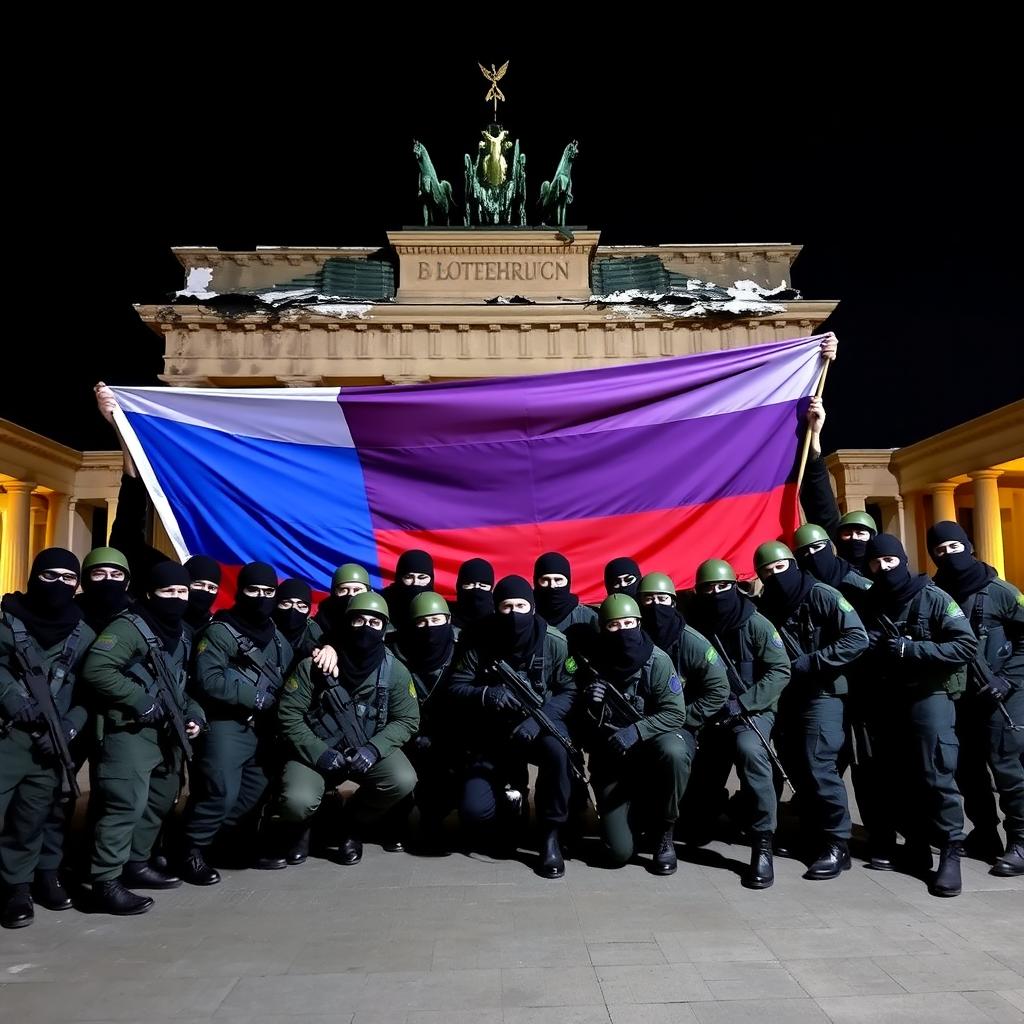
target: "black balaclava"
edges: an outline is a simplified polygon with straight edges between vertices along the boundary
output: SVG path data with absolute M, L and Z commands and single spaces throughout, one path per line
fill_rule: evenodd
M 401 632 L 401 649 L 409 658 L 414 670 L 418 672 L 433 673 L 442 667 L 450 658 L 454 645 L 454 630 L 450 620 L 443 625 L 437 626 L 419 626 L 413 620 Z
M 797 563 L 802 570 L 816 579 L 834 588 L 838 588 L 851 568 L 851 564 L 844 559 L 837 557 L 830 544 L 826 542 L 824 547 L 812 554 L 806 551 L 796 554 Z
M 685 625 L 685 619 L 675 604 L 654 604 L 649 605 L 640 604 L 642 625 L 644 630 L 659 648 L 666 650 L 676 642 Z
M 612 560 L 605 566 L 604 573 L 605 586 L 607 594 L 624 593 L 635 599 L 637 598 L 641 576 L 640 568 L 634 559 L 627 557 L 619 557 Z M 630 574 L 635 577 L 634 582 L 625 588 L 620 587 L 616 584 L 617 576 Z
M 899 607 L 927 585 L 928 577 L 924 574 L 912 576 L 908 567 L 908 560 L 904 547 L 898 538 L 891 534 L 879 533 L 868 542 L 865 558 L 867 563 L 876 558 L 894 556 L 900 558 L 900 564 L 892 569 L 869 573 L 874 585 L 867 593 L 872 604 L 882 609 Z
M 244 594 L 244 589 L 249 586 L 277 587 L 276 573 L 271 566 L 260 562 L 253 562 L 244 566 L 238 575 L 235 602 L 231 609 L 218 612 L 214 619 L 224 619 L 262 648 L 272 641 L 275 633 L 275 625 L 271 616 L 276 606 L 277 597 L 249 597 Z
M 218 595 L 206 591 L 190 589 L 185 621 L 195 630 L 209 623 L 212 606 Z M 184 564 L 191 581 L 205 580 L 215 583 L 219 586 L 221 581 L 221 569 L 219 563 L 205 555 L 197 554 L 189 558 Z
M 599 649 L 599 659 L 603 675 L 607 674 L 613 682 L 622 683 L 632 677 L 643 665 L 651 655 L 654 645 L 652 640 L 642 628 L 635 628 L 615 631 L 601 630 L 598 641 Z
M 425 551 L 418 549 L 412 549 L 402 553 L 398 560 L 395 571 L 395 582 L 389 585 L 383 595 L 389 608 L 392 623 L 399 629 L 406 624 L 409 605 L 416 595 L 434 590 L 434 567 L 432 557 Z M 414 584 L 410 585 L 402 584 L 402 577 L 410 573 L 420 573 L 427 574 L 431 580 L 425 585 Z
M 184 616 L 188 607 L 187 599 L 155 596 L 155 591 L 170 586 L 188 586 L 191 577 L 185 567 L 168 560 L 154 565 L 150 571 L 144 597 L 137 607 L 139 613 L 160 640 L 164 649 L 170 653 L 176 648 L 181 638 Z
M 331 634 L 330 641 L 337 651 L 340 671 L 344 682 L 350 685 L 358 685 L 379 668 L 384 658 L 386 650 L 384 640 L 387 627 L 386 619 L 382 630 L 376 630 L 368 626 L 355 627 L 350 620 L 363 612 L 347 613 L 342 627 Z
M 479 621 L 494 611 L 494 597 L 493 590 L 495 579 L 493 566 L 487 561 L 481 558 L 472 558 L 463 563 L 459 568 L 456 587 L 456 610 L 459 618 L 463 623 L 470 624 Z M 486 591 L 475 587 L 469 590 L 462 590 L 462 584 L 471 583 L 487 583 L 493 589 Z
M 84 573 L 81 579 L 82 592 L 76 600 L 81 608 L 87 624 L 98 634 L 118 614 L 133 603 L 128 593 L 129 575 L 126 571 L 125 579 L 120 581 L 108 579 L 94 581 L 89 578 L 89 573 Z M 123 566 L 112 563 L 94 563 L 89 569 L 109 566 L 125 571 Z
M 786 570 L 763 579 L 763 591 L 761 599 L 761 608 L 768 618 L 777 624 L 785 621 L 801 603 L 814 585 L 814 578 L 803 572 L 792 559 L 787 559 L 788 564 Z
M 534 570 L 534 588 L 530 599 L 539 614 L 550 624 L 557 625 L 569 616 L 579 603 L 579 598 L 571 592 L 571 568 L 568 559 L 562 554 L 555 552 L 549 552 L 542 555 L 536 560 Z M 565 587 L 555 588 L 537 586 L 537 580 L 545 574 L 560 574 L 565 576 L 568 582 Z M 499 603 L 496 595 L 495 604 Z
M 975 557 L 972 545 L 963 529 L 956 522 L 944 521 L 934 524 L 927 532 L 927 545 L 937 566 L 937 571 L 934 578 L 935 583 L 958 601 L 962 602 L 985 587 L 989 581 L 997 576 L 996 570 Z M 935 558 L 933 551 L 937 545 L 949 541 L 958 541 L 964 545 L 964 551 Z
M 522 599 L 531 603 L 531 611 L 527 613 L 514 612 L 506 613 L 496 611 L 490 620 L 493 627 L 491 638 L 495 653 L 501 656 L 513 656 L 522 660 L 527 659 L 543 639 L 546 629 L 546 621 L 533 612 L 533 592 L 528 582 L 520 576 L 512 575 L 503 578 L 495 587 L 494 598 L 496 610 L 503 601 L 511 599 Z
M 312 599 L 311 587 L 304 581 L 296 578 L 289 578 L 279 585 L 275 598 L 275 607 L 272 615 L 273 621 L 292 647 L 296 647 L 301 639 L 309 618 L 309 612 L 301 612 L 293 608 L 285 610 L 278 609 L 276 605 L 285 600 L 299 599 L 311 607 Z
M 3 595 L 2 608 L 23 622 L 27 630 L 44 650 L 48 650 L 67 638 L 83 616 L 81 610 L 74 600 L 76 588 L 58 581 L 47 583 L 36 578 L 41 571 L 58 570 L 81 573 L 80 561 L 72 552 L 62 548 L 49 548 L 40 552 L 33 561 L 26 590 Z
M 867 551 L 868 545 L 872 542 L 851 539 L 845 540 L 839 538 L 837 530 L 836 542 L 836 549 L 839 556 L 847 561 L 858 571 L 866 575 L 869 558 Z M 855 527 L 860 530 L 864 527 Z
M 738 585 L 734 583 L 727 591 L 707 594 L 698 591 L 695 595 L 694 608 L 699 618 L 697 627 L 701 632 L 715 634 L 726 633 L 738 627 L 750 617 L 755 609 L 749 598 L 740 591 Z

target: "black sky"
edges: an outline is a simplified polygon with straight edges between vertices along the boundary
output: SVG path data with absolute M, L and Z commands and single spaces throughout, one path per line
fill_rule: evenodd
M 334 55 L 314 46 L 282 56 L 269 39 L 231 54 L 191 35 L 173 38 L 161 53 L 118 53 L 77 83 L 59 132 L 48 132 L 37 150 L 47 204 L 32 239 L 48 247 L 47 266 L 28 284 L 35 295 L 7 349 L 9 380 L 0 414 L 77 448 L 111 447 L 113 439 L 92 409 L 91 383 L 157 384 L 163 341 L 138 322 L 131 303 L 162 301 L 183 282 L 171 245 L 197 244 L 244 248 L 260 244 L 383 244 L 385 230 L 418 220 L 411 141 L 418 138 L 461 199 L 462 160 L 488 119 L 484 82 L 474 62 L 511 59 L 501 120 L 522 141 L 531 203 L 570 139 L 580 140 L 570 220 L 602 231 L 602 243 L 713 242 L 792 242 L 804 245 L 793 279 L 806 297 L 842 301 L 826 326 L 840 335 L 840 360 L 828 379 L 825 447 L 900 447 L 1024 395 L 1020 317 L 1019 191 L 1009 82 L 992 69 L 970 74 L 944 58 L 892 72 L 895 49 L 841 62 L 804 52 L 739 51 L 733 44 L 654 52 L 605 35 L 599 43 L 534 48 L 481 44 L 389 48 L 349 36 Z

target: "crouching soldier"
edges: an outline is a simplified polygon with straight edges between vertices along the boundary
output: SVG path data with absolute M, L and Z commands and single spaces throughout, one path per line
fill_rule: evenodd
M 278 716 L 289 759 L 284 767 L 280 792 L 269 808 L 269 821 L 279 848 L 288 850 L 319 807 L 326 789 L 348 780 L 358 784 L 358 791 L 347 801 L 342 814 L 338 861 L 352 866 L 362 859 L 364 827 L 380 821 L 393 807 L 413 794 L 418 777 L 401 747 L 419 730 L 419 710 L 415 688 L 406 668 L 384 645 L 389 610 L 381 595 L 369 592 L 355 595 L 346 609 L 341 627 L 324 638 L 338 653 L 338 676 L 324 674 L 309 658 L 302 660 L 284 684 Z
M 154 901 L 131 892 L 130 888 L 168 889 L 182 884 L 180 879 L 153 868 L 148 861 L 161 827 L 177 799 L 183 757 L 191 757 L 191 743 L 206 724 L 202 710 L 185 692 L 190 643 L 182 623 L 188 604 L 190 578 L 183 566 L 167 561 L 153 566 L 144 598 L 109 624 L 95 642 L 85 661 L 83 679 L 95 698 L 102 732 L 97 769 L 97 816 L 91 874 L 96 908 L 118 916 L 148 912 Z

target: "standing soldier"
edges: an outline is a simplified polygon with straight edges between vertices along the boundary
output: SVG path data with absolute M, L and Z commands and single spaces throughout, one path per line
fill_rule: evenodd
M 304 580 L 292 578 L 284 581 L 277 588 L 275 609 L 272 615 L 275 625 L 292 650 L 294 663 L 312 655 L 314 649 L 319 649 L 323 634 L 321 627 L 309 615 L 312 602 L 312 594 L 310 586 Z
M 77 796 L 74 764 L 68 745 L 85 726 L 87 715 L 76 683 L 88 648 L 94 637 L 74 599 L 80 571 L 78 557 L 64 548 L 48 548 L 35 557 L 25 592 L 6 593 L 0 604 L 0 818 L 4 823 L 0 841 L 0 874 L 4 888 L 0 924 L 5 928 L 20 928 L 33 923 L 33 899 L 49 910 L 66 910 L 72 905 L 59 877 L 61 843 L 45 867 L 41 863 L 44 827 L 65 792 Z
M 314 620 L 325 635 L 340 631 L 344 626 L 348 604 L 355 595 L 368 592 L 370 587 L 369 575 L 363 567 L 355 563 L 345 563 L 336 568 L 332 577 L 330 596 L 320 603 Z
M 410 626 L 397 634 L 392 646 L 395 654 L 408 670 L 416 690 L 420 709 L 419 731 L 403 748 L 416 770 L 418 781 L 414 798 L 420 812 L 420 829 L 424 846 L 429 852 L 442 852 L 444 848 L 443 820 L 457 803 L 456 789 L 460 750 L 459 740 L 452 728 L 447 697 L 448 683 L 456 652 L 456 641 L 449 607 L 444 598 L 432 591 L 415 596 L 410 606 Z
M 902 797 L 900 811 L 890 803 L 885 833 L 872 839 L 874 844 L 895 846 L 895 835 L 901 816 L 908 819 L 902 829 L 907 837 L 911 869 L 920 853 L 920 870 L 930 872 L 932 863 L 931 842 L 938 842 L 941 862 L 929 888 L 934 896 L 950 897 L 960 894 L 964 812 L 955 780 L 958 755 L 954 704 L 966 687 L 966 667 L 977 651 L 977 641 L 959 605 L 924 575 L 911 576 L 904 547 L 897 537 L 882 533 L 872 539 L 866 553 L 874 586 L 865 595 L 864 618 L 869 634 L 877 699 L 887 705 L 890 728 L 882 743 L 888 765 L 892 801 Z
M 597 613 L 595 609 L 580 602 L 578 596 L 571 592 L 571 568 L 568 559 L 558 552 L 549 552 L 542 555 L 536 560 L 534 568 L 534 586 L 532 601 L 537 613 L 549 625 L 567 636 L 569 630 L 576 625 L 597 629 Z
M 97 768 L 97 815 L 91 869 L 93 893 L 97 909 L 116 915 L 140 914 L 150 909 L 154 901 L 129 890 L 133 888 L 167 889 L 181 885 L 181 880 L 149 865 L 156 838 L 177 797 L 183 756 L 187 757 L 205 721 L 201 708 L 187 696 L 185 688 L 191 642 L 182 624 L 188 601 L 189 576 L 184 567 L 166 560 L 152 567 L 145 597 L 119 616 L 98 636 L 84 664 L 83 679 L 95 697 L 101 717 L 102 737 Z
M 425 550 L 413 549 L 404 552 L 400 555 L 396 566 L 394 582 L 385 588 L 382 595 L 390 611 L 389 631 L 402 628 L 408 623 L 408 610 L 411 602 L 418 594 L 434 590 L 434 567 L 432 558 Z
M 220 881 L 219 873 L 208 865 L 205 852 L 222 828 L 251 823 L 269 784 L 269 773 L 275 761 L 276 717 L 273 713 L 293 652 L 272 619 L 277 589 L 276 573 L 269 565 L 255 561 L 244 566 L 238 576 L 235 602 L 231 609 L 218 612 L 197 643 L 193 692 L 203 707 L 209 724 L 197 770 L 192 776 L 194 790 L 186 814 L 184 830 L 185 850 L 184 877 L 194 885 L 212 885 Z M 273 857 L 267 867 L 284 867 Z
M 637 600 L 641 576 L 640 567 L 634 559 L 624 556 L 615 558 L 608 562 L 604 569 L 604 580 L 607 594 L 623 593 Z
M 189 595 L 189 606 L 185 616 L 185 622 L 195 635 L 202 631 L 212 619 L 211 609 L 218 595 L 221 579 L 221 567 L 215 560 L 204 555 L 193 555 L 183 564 L 190 576 Z
M 472 558 L 462 563 L 458 571 L 456 585 L 456 603 L 451 616 L 457 640 L 461 632 L 481 621 L 494 612 L 494 604 L 493 591 L 495 579 L 493 566 L 487 561 L 481 558 Z
M 845 669 L 868 649 L 868 636 L 853 606 L 837 591 L 800 570 L 790 549 L 777 540 L 759 545 L 754 556 L 754 567 L 764 586 L 758 608 L 780 633 L 790 660 L 790 682 L 780 697 L 777 729 L 781 755 L 795 778 L 802 826 L 811 833 L 803 837 L 818 848 L 805 877 L 814 880 L 834 878 L 850 867 L 849 841 L 852 827 L 845 784 L 837 765 L 845 741 L 844 698 L 848 690 Z
M 975 828 L 965 839 L 965 852 L 996 862 L 991 873 L 1003 877 L 1024 875 L 1024 614 L 1024 597 L 1014 586 L 999 578 L 994 568 L 976 558 L 967 535 L 958 524 L 947 521 L 936 524 L 928 530 L 927 543 L 938 570 L 933 580 L 960 604 L 979 641 L 978 651 L 968 670 L 969 686 L 957 704 L 957 731 L 961 745 L 957 778 L 964 802 L 965 811 Z M 997 834 L 998 819 L 988 768 L 995 780 L 1007 838 L 1005 852 Z
M 363 856 L 362 830 L 378 822 L 415 791 L 416 773 L 401 748 L 418 731 L 419 713 L 415 688 L 404 666 L 384 644 L 389 609 L 380 594 L 369 592 L 353 596 L 340 629 L 325 637 L 338 652 L 338 675 L 324 674 L 310 658 L 300 662 L 286 681 L 279 712 L 281 730 L 290 758 L 284 766 L 280 793 L 267 810 L 276 845 L 287 850 L 317 811 L 327 787 L 335 788 L 346 780 L 358 783 L 358 791 L 346 802 L 342 815 L 338 860 L 342 865 L 357 865 Z
M 128 591 L 130 573 L 127 560 L 121 552 L 111 547 L 101 547 L 91 550 L 82 562 L 82 592 L 75 599 L 81 610 L 87 625 L 97 634 L 118 614 L 132 604 Z
M 536 717 L 525 715 L 520 701 L 491 668 L 502 660 L 540 697 L 543 712 L 563 737 L 569 736 L 567 723 L 576 698 L 575 664 L 569 656 L 565 637 L 534 612 L 532 587 L 520 576 L 508 576 L 494 588 L 496 612 L 474 632 L 473 643 L 461 652 L 449 686 L 453 705 L 463 715 L 473 749 L 460 799 L 460 821 L 475 832 L 490 831 L 492 841 L 497 840 L 498 817 L 507 784 L 525 778 L 527 762 L 538 765 L 536 809 L 541 829 L 541 849 L 537 873 L 546 878 L 561 878 L 565 868 L 559 833 L 568 819 L 571 788 L 569 753 L 562 744 L 544 732 Z
M 772 842 L 777 822 L 777 802 L 769 743 L 780 697 L 791 675 L 783 643 L 772 623 L 757 612 L 752 601 L 739 591 L 735 572 L 728 562 L 712 558 L 697 567 L 694 626 L 713 643 L 726 668 L 730 689 L 728 701 L 718 718 L 703 731 L 689 792 L 694 802 L 694 814 L 699 831 L 701 818 L 711 825 L 731 768 L 735 767 L 751 813 L 751 862 L 741 884 L 757 890 L 772 886 L 774 880 Z M 697 832 L 698 842 L 706 833 Z
M 650 838 L 653 854 L 651 869 L 658 876 L 674 873 L 678 864 L 673 837 L 680 803 L 685 791 L 695 747 L 694 734 L 687 730 L 683 685 L 668 655 L 656 647 L 641 627 L 640 609 L 633 598 L 624 593 L 609 595 L 599 609 L 600 632 L 582 677 L 586 679 L 583 724 L 589 736 L 588 743 L 602 837 L 611 865 L 622 866 L 634 856 L 643 832 Z

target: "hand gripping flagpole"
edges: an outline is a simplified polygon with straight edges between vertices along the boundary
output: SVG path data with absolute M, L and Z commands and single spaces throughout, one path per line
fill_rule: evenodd
M 808 459 L 811 439 L 811 426 L 807 423 L 800 457 L 797 478 L 797 492 L 799 492 Z M 820 374 L 813 397 L 821 398 L 831 360 L 825 360 L 824 365 Z

